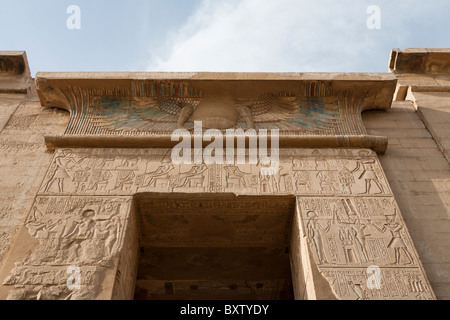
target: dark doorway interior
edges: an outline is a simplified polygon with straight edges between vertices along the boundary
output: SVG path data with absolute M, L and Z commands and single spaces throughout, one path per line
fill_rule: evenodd
M 141 233 L 141 253 L 135 293 L 135 300 L 285 300 L 294 299 L 289 253 L 290 232 L 296 198 L 288 196 L 238 196 L 227 194 L 215 195 L 193 194 L 141 194 L 136 197 L 136 206 L 140 221 Z

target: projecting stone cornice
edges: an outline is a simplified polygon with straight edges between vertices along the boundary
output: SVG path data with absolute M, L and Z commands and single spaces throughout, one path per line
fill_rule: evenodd
M 405 50 L 396 49 L 392 50 L 390 59 L 389 68 L 391 72 L 398 74 L 450 74 L 450 48 L 444 48 L 442 49 L 403 49 Z
M 26 94 L 30 88 L 30 86 L 32 83 L 27 59 L 25 51 L 0 51 L 0 93 L 21 93 Z
M 390 108 L 398 79 L 390 74 L 343 73 L 37 73 L 36 86 L 42 106 L 63 108 L 71 113 L 70 122 L 64 136 L 46 137 L 47 146 L 51 149 L 58 147 L 173 147 L 177 142 L 171 142 L 170 137 L 174 130 L 181 128 L 192 130 L 194 121 L 201 121 L 204 129 L 231 129 L 280 130 L 280 147 L 313 147 L 370 148 L 383 154 L 387 146 L 387 138 L 368 136 L 360 115 L 365 110 Z

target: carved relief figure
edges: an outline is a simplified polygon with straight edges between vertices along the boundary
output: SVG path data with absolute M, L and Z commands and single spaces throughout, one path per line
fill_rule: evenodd
M 81 218 L 80 220 L 74 222 L 75 226 L 73 226 L 72 232 L 65 236 L 68 238 L 70 238 L 74 237 L 80 240 L 84 240 L 92 238 L 94 234 L 95 222 L 92 218 L 95 216 L 95 212 L 92 210 L 87 210 L 82 213 Z
M 359 218 L 354 216 L 349 216 L 348 222 L 344 221 L 337 215 L 337 220 L 339 224 L 343 225 L 347 225 L 348 227 L 347 231 L 351 238 L 351 240 L 355 239 L 358 246 L 363 256 L 363 262 L 370 261 L 367 253 L 366 242 L 366 236 L 365 230 L 367 227 L 367 225 L 361 222 Z
M 275 191 L 278 192 L 282 192 L 286 191 L 287 187 L 287 179 L 289 176 L 289 174 L 287 173 L 283 173 L 284 168 L 281 166 L 280 166 L 278 171 L 274 176 Z
M 109 179 L 113 177 L 112 173 L 108 171 L 96 170 L 94 170 L 92 176 L 89 186 L 86 191 L 90 191 L 92 190 L 96 191 L 101 190 L 105 190 L 109 182 Z
M 362 194 L 370 194 L 371 189 L 372 185 L 372 182 L 376 184 L 380 191 L 374 194 L 379 194 L 384 193 L 384 189 L 377 176 L 375 170 L 374 166 L 376 163 L 375 159 L 368 158 L 370 153 L 364 150 L 359 152 L 361 158 L 357 159 L 357 167 L 351 172 L 354 173 L 361 169 L 363 171 L 359 177 L 360 180 L 365 180 L 365 192 Z
M 95 238 L 101 239 L 105 241 L 106 256 L 111 257 L 114 253 L 114 246 L 116 245 L 119 234 L 120 224 L 120 219 L 117 215 L 108 220 L 102 221 L 96 224 L 95 234 Z
M 343 169 L 338 173 L 339 179 L 339 181 L 341 185 L 343 193 L 352 194 L 352 191 L 351 186 L 355 183 L 355 179 L 352 173 L 347 167 L 343 166 Z
M 128 170 L 124 170 L 126 171 L 119 171 L 117 178 L 116 184 L 114 190 L 126 190 L 126 188 L 130 187 L 133 185 L 133 181 L 136 176 L 134 172 L 135 171 Z
M 260 192 L 263 193 L 273 193 L 273 188 L 272 184 L 273 176 L 268 175 L 264 175 L 260 172 L 259 176 L 260 184 Z
M 294 173 L 294 174 L 296 189 L 297 193 L 305 192 L 305 193 L 309 192 L 311 188 L 310 181 L 310 174 L 306 171 L 298 171 Z
M 143 187 L 146 187 L 151 186 L 155 187 L 156 181 L 159 179 L 164 179 L 169 180 L 169 176 L 170 172 L 174 169 L 174 167 L 170 160 L 170 159 L 165 158 L 162 163 L 162 165 L 158 167 L 155 171 L 151 172 L 145 174 L 146 178 L 148 175 L 150 178 L 147 183 L 145 183 Z
M 351 281 L 350 280 L 349 284 L 353 291 L 357 296 L 357 300 L 367 300 L 367 295 L 366 291 L 361 283 L 355 283 Z
M 317 176 L 320 180 L 321 194 L 328 193 L 332 193 L 336 191 L 334 186 L 332 177 L 331 176 L 331 172 L 322 171 L 318 173 Z
M 238 183 L 239 188 L 254 188 L 256 184 L 252 176 L 252 173 L 248 173 L 243 171 L 241 171 L 239 167 L 235 165 L 228 165 L 224 167 L 224 168 L 226 172 L 226 176 L 227 188 L 231 187 L 229 186 L 231 185 L 235 186 L 234 185 L 233 181 L 237 181 Z
M 402 225 L 396 221 L 396 215 L 386 215 L 386 221 L 388 222 L 381 227 L 374 223 L 369 220 L 369 224 L 375 227 L 379 231 L 383 233 L 388 230 L 392 233 L 392 238 L 389 244 L 388 243 L 388 248 L 394 249 L 395 262 L 392 264 L 399 265 L 401 260 L 401 253 L 402 251 L 410 262 L 404 263 L 407 265 L 413 263 L 413 259 L 411 254 L 408 249 L 403 239 L 401 233 L 402 228 L 403 230 L 403 225 Z
M 46 224 L 42 222 L 43 214 L 35 207 L 33 207 L 33 213 L 31 214 L 30 215 L 25 224 L 31 236 L 35 238 L 48 238 L 48 230 Z
M 63 192 L 63 185 L 64 179 L 71 177 L 68 171 L 70 169 L 68 164 L 72 163 L 75 165 L 79 165 L 85 159 L 83 158 L 78 161 L 76 160 L 74 155 L 71 152 L 71 150 L 63 150 L 61 155 L 56 157 L 54 161 L 54 170 L 50 178 L 45 187 L 44 192 L 48 192 L 53 183 L 57 181 L 60 194 Z
M 307 228 L 308 239 L 310 243 L 314 249 L 317 255 L 319 261 L 318 262 L 319 266 L 321 264 L 328 263 L 326 259 L 323 247 L 323 242 L 321 232 L 327 233 L 330 229 L 331 225 L 331 221 L 329 221 L 327 226 L 325 229 L 317 220 L 317 214 L 313 211 L 309 211 L 307 214 L 309 218 L 306 228 Z
M 194 165 L 188 172 L 182 173 L 176 176 L 172 176 L 170 184 L 172 188 L 181 188 L 186 186 L 191 187 L 203 187 L 203 183 L 205 178 L 204 174 L 208 167 L 204 163 L 200 165 Z

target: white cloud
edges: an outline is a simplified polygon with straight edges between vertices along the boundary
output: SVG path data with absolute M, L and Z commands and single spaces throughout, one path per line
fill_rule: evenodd
M 165 45 L 153 51 L 151 60 L 148 65 L 149 71 L 186 71 L 289 72 L 336 71 L 369 71 L 374 68 L 372 59 L 376 57 L 382 61 L 382 72 L 386 71 L 391 43 L 395 45 L 401 36 L 394 37 L 396 27 L 406 21 L 400 12 L 395 12 L 391 1 L 378 1 L 382 6 L 382 30 L 367 30 L 366 23 L 368 16 L 367 7 L 377 1 L 294 0 L 204 0 L 198 9 L 181 29 L 170 35 Z M 409 20 L 420 14 L 420 10 L 411 10 L 407 19 Z M 417 4 L 421 1 L 409 1 Z M 386 26 L 392 29 L 386 31 Z

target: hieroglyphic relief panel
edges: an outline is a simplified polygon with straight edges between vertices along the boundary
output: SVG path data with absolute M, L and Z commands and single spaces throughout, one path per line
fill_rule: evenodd
M 272 279 L 264 281 L 253 281 L 233 280 L 232 294 L 227 296 L 226 293 L 230 291 L 230 286 L 229 281 L 219 279 L 214 282 L 216 286 L 215 291 L 222 294 L 221 299 L 226 300 L 237 300 L 233 297 L 238 297 L 242 300 L 287 300 L 292 299 L 290 291 L 284 290 L 278 290 L 289 287 L 289 281 L 285 279 Z M 211 299 L 211 293 L 206 291 L 210 287 L 210 282 L 202 280 L 180 280 L 168 283 L 167 281 L 155 280 L 138 281 L 138 288 L 142 287 L 151 288 L 146 294 L 145 299 L 162 299 L 167 298 L 168 294 L 177 293 L 178 300 L 191 299 L 196 296 L 200 300 Z M 195 288 L 195 293 L 192 295 L 192 288 Z
M 313 257 L 321 272 L 329 282 L 337 297 L 342 299 L 395 298 L 434 298 L 432 293 L 383 171 L 375 153 L 369 150 L 334 149 L 293 149 L 280 151 L 279 171 L 273 176 L 262 175 L 262 164 L 186 164 L 176 165 L 171 162 L 171 149 L 58 149 L 40 191 L 40 195 L 86 195 L 94 199 L 109 196 L 111 200 L 118 196 L 131 196 L 141 193 L 234 193 L 238 195 L 271 195 L 294 194 L 298 196 L 303 226 Z M 367 284 L 360 282 L 359 274 L 364 274 L 367 281 L 367 268 L 374 265 L 381 267 L 381 274 L 385 276 L 386 286 L 393 286 L 389 277 L 401 280 L 404 288 L 411 288 L 407 295 L 394 293 L 400 290 L 382 291 L 379 296 L 373 291 L 368 292 Z M 229 223 L 240 222 L 242 218 L 237 214 Z M 161 223 L 171 218 L 160 214 Z M 344 276 L 335 272 L 349 270 Z M 159 204 L 151 202 L 152 207 Z M 175 238 L 181 234 L 175 232 Z
M 97 197 L 49 197 L 41 196 L 36 198 L 35 202 L 25 224 L 30 236 L 38 241 L 38 245 L 21 261 L 16 262 L 11 274 L 3 281 L 3 285 L 15 287 L 9 292 L 8 299 L 94 299 L 99 292 L 102 278 L 106 269 L 112 266 L 112 259 L 120 253 L 127 224 L 131 199 L 126 197 L 103 198 Z M 81 288 L 73 291 L 69 290 L 67 283 L 69 276 L 67 269 L 73 265 L 81 271 Z
M 149 196 L 136 197 L 136 208 L 140 212 L 141 240 L 143 244 L 154 247 L 201 247 L 205 246 L 224 247 L 232 246 L 241 247 L 270 247 L 279 246 L 284 248 L 289 242 L 289 231 L 291 223 L 291 217 L 295 204 L 295 197 L 279 197 L 273 196 L 247 197 L 243 196 L 235 197 L 204 196 L 195 198 L 184 194 L 177 194 L 159 198 L 153 198 Z
M 368 287 L 368 274 L 366 269 L 350 268 L 324 268 L 321 270 L 323 275 L 330 283 L 333 290 L 337 296 L 344 300 L 434 300 L 435 298 L 427 279 L 426 279 L 422 270 L 418 268 L 404 268 L 398 267 L 396 268 L 381 268 L 379 276 L 380 280 L 380 287 Z
M 359 197 L 311 198 L 305 197 L 298 199 L 298 207 L 300 211 L 308 245 L 320 272 L 329 282 L 337 297 L 344 299 L 435 299 L 426 278 L 418 256 L 397 205 L 393 197 Z M 373 271 L 380 273 L 372 276 L 379 280 L 379 285 L 374 286 L 368 282 Z
M 374 151 L 369 150 L 315 150 L 311 149 L 295 150 L 280 150 L 279 169 L 275 176 L 262 175 L 262 164 L 227 164 L 187 164 L 176 165 L 172 162 L 170 149 L 63 149 L 56 152 L 39 194 L 128 195 L 144 192 L 230 193 L 243 194 L 286 194 L 332 196 L 339 195 L 359 195 L 363 196 L 374 195 L 380 196 L 393 194 Z

